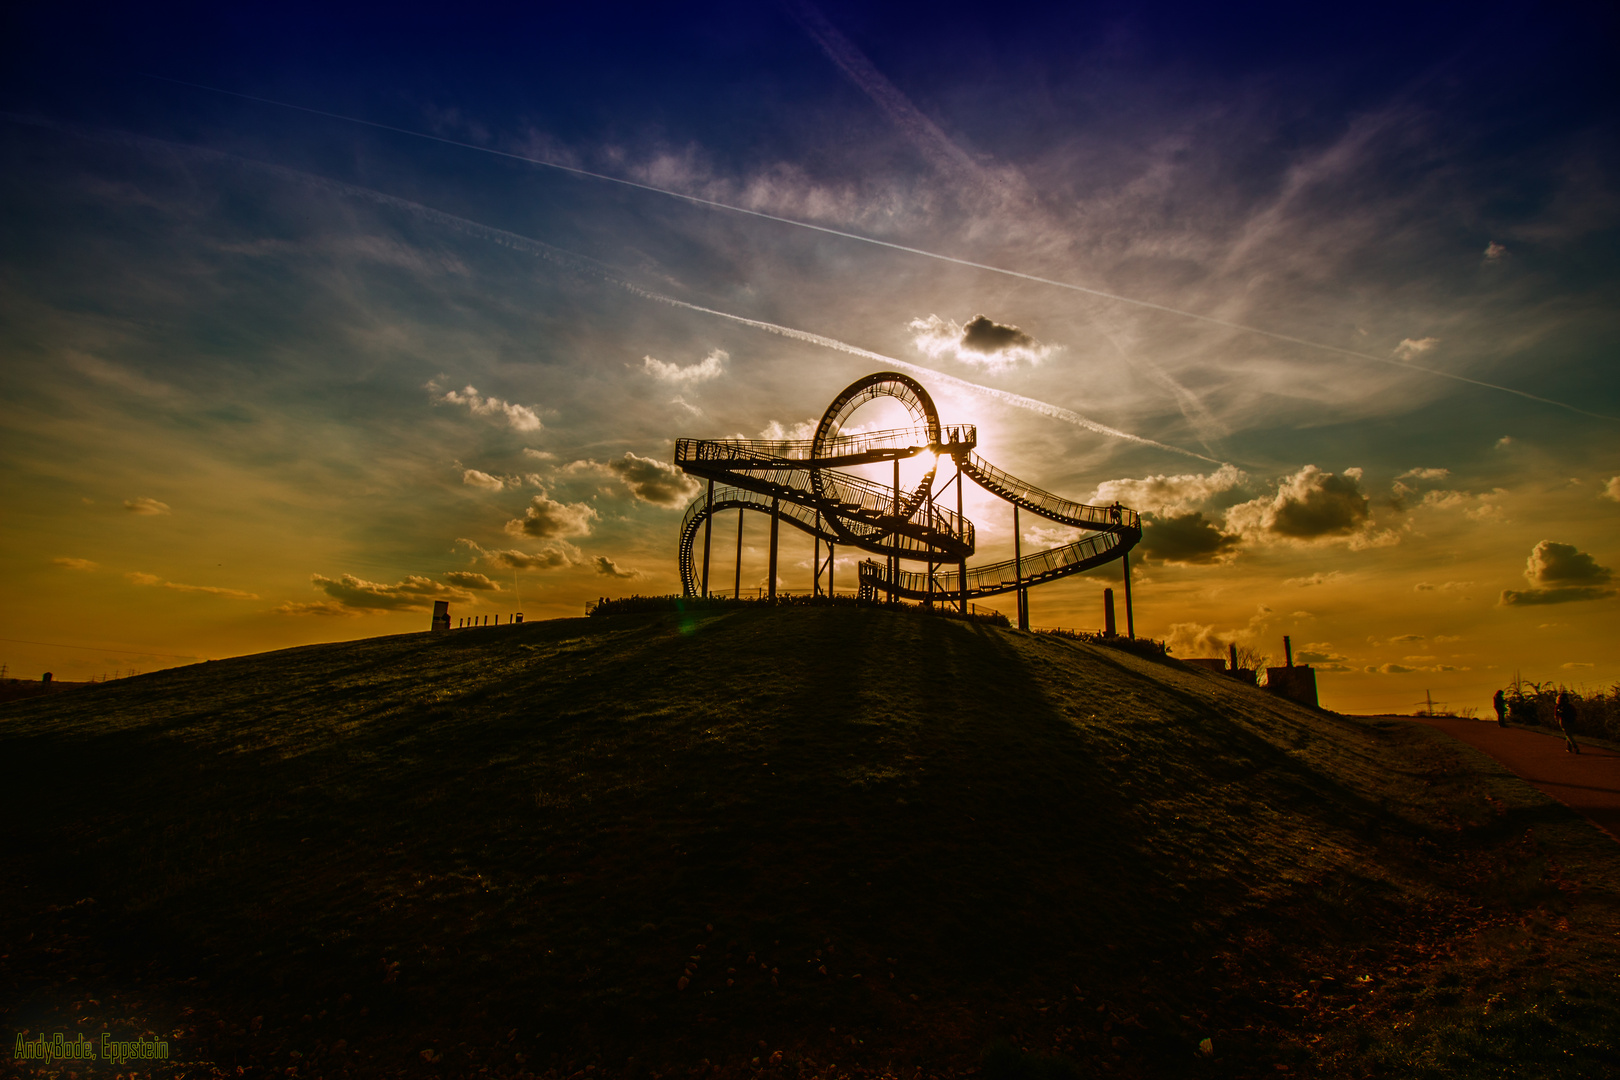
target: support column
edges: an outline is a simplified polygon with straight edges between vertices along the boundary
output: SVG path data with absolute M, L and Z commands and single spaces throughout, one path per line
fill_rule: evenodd
M 967 565 L 965 557 L 959 561 L 959 613 L 965 617 L 968 613 L 968 602 Z M 955 486 L 956 486 L 958 524 L 961 528 L 964 520 L 962 477 L 961 463 L 959 459 L 953 458 L 956 468 Z
M 834 568 L 835 570 L 835 545 L 829 540 L 828 547 L 828 559 L 827 563 L 828 585 L 828 596 L 835 596 Z
M 1128 638 L 1134 640 L 1134 625 L 1131 592 L 1131 584 L 1128 551 L 1122 557 L 1124 568 L 1124 591 L 1127 633 Z
M 774 604 L 776 597 L 776 583 L 778 559 L 779 505 L 779 500 L 773 498 L 771 510 L 768 579 L 767 588 L 768 600 Z
M 734 586 L 734 599 L 740 599 L 740 584 L 743 543 L 743 534 L 745 510 L 739 507 L 738 512 L 738 522 Z
M 707 599 L 709 595 L 709 572 L 710 564 L 713 496 L 714 492 L 714 480 L 710 479 L 707 486 L 706 506 L 709 512 L 705 515 L 703 557 L 701 583 L 701 596 Z
M 1017 623 L 1019 630 L 1029 630 L 1026 588 L 1022 585 L 1021 536 L 1019 512 L 1018 504 L 1013 504 L 1013 515 L 1015 550 L 1015 575 L 1020 584 L 1016 590 L 1017 608 Z
M 890 587 L 889 600 L 891 604 L 899 604 L 898 586 L 899 582 L 899 551 L 900 535 L 899 531 L 900 489 L 900 462 L 897 457 L 893 463 L 893 504 L 892 511 L 895 528 L 891 535 L 889 575 Z
M 817 534 L 813 534 L 813 557 L 812 561 L 813 579 L 812 597 L 819 597 L 821 593 L 820 580 L 821 574 L 819 530 L 821 526 L 821 516 L 818 510 L 816 517 Z

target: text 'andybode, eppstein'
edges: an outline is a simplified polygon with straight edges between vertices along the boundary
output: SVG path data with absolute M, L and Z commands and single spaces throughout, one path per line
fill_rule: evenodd
M 76 1039 L 68 1039 L 60 1032 L 48 1041 L 43 1033 L 29 1041 L 21 1032 L 16 1036 L 15 1060 L 38 1060 L 48 1062 L 57 1060 L 104 1061 L 123 1063 L 133 1060 L 167 1060 L 169 1056 L 169 1043 L 165 1041 L 141 1037 L 135 1040 L 116 1040 L 108 1032 L 103 1032 L 98 1043 L 87 1039 L 80 1033 Z

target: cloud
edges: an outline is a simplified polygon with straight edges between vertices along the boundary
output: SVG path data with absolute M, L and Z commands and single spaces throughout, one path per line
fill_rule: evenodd
M 1411 360 L 1431 350 L 1439 343 L 1440 339 L 1432 337 L 1418 339 L 1405 338 L 1393 350 L 1394 355 L 1403 360 Z
M 513 549 L 503 550 L 486 550 L 473 541 L 463 538 L 456 541 L 467 546 L 490 565 L 504 569 L 522 570 L 535 569 L 543 570 L 564 568 L 582 563 L 583 559 L 581 552 L 574 546 L 564 541 L 553 541 L 536 553 L 527 553 Z
M 1397 480 L 1415 479 L 1420 480 L 1438 480 L 1449 476 L 1449 469 L 1420 467 L 1407 470 L 1398 476 Z
M 452 586 L 475 591 L 502 591 L 502 586 L 483 574 L 469 571 L 452 571 L 442 575 L 445 582 Z
M 515 535 L 526 535 L 542 539 L 589 535 L 591 524 L 598 516 L 594 508 L 585 503 L 563 504 L 542 493 L 533 497 L 522 518 L 510 520 L 505 525 L 506 531 Z
M 1130 508 L 1146 513 L 1181 514 L 1194 509 L 1214 496 L 1238 486 L 1247 479 L 1246 474 L 1232 465 L 1224 465 L 1211 474 L 1156 475 L 1138 479 L 1109 480 L 1099 484 L 1089 501 L 1095 505 L 1107 505 L 1117 501 Z
M 460 391 L 452 390 L 442 392 L 436 380 L 428 383 L 426 388 L 435 395 L 434 402 L 466 406 L 473 415 L 483 416 L 505 421 L 514 430 L 528 432 L 539 431 L 542 427 L 541 421 L 532 408 L 511 403 L 492 396 L 488 397 L 481 396 L 474 386 L 468 385 Z
M 1620 503 L 1620 475 L 1616 475 L 1607 481 L 1603 491 L 1600 493 L 1601 497 L 1607 498 Z
M 1437 585 L 1426 582 L 1420 582 L 1414 586 L 1414 592 L 1441 591 L 1452 593 L 1460 592 L 1466 589 L 1474 587 L 1475 583 L 1471 581 L 1450 581 Z
M 1184 658 L 1224 654 L 1227 650 L 1227 641 L 1216 634 L 1213 626 L 1191 622 L 1171 624 L 1165 640 L 1173 654 Z
M 699 485 L 675 465 L 627 452 L 623 457 L 608 461 L 606 468 L 621 479 L 639 500 L 667 508 L 679 507 L 698 490 Z
M 819 423 L 819 418 L 813 417 L 797 423 L 789 427 L 775 420 L 770 421 L 759 433 L 759 439 L 773 441 L 806 441 L 812 438 Z
M 998 323 L 979 313 L 963 326 L 935 315 L 911 320 L 907 325 L 914 334 L 913 345 L 931 358 L 950 356 L 959 361 L 997 371 L 1012 367 L 1021 362 L 1035 365 L 1054 352 L 1054 347 L 1044 345 L 1018 327 Z
M 1419 634 L 1404 634 L 1391 637 L 1387 640 L 1392 643 L 1405 643 L 1416 642 L 1426 640 L 1426 636 Z
M 1331 664 L 1336 665 L 1341 664 L 1350 659 L 1348 656 L 1334 652 L 1331 643 L 1325 642 L 1308 643 L 1300 650 L 1294 654 L 1296 660 L 1303 663 L 1315 665 Z
M 640 571 L 623 569 L 618 566 L 613 560 L 605 556 L 597 556 L 592 560 L 598 574 L 621 579 L 633 579 L 642 576 Z
M 1166 563 L 1204 565 L 1226 561 L 1240 542 L 1238 536 L 1223 532 L 1200 512 L 1196 512 L 1160 518 L 1151 514 L 1144 518 L 1144 532 L 1141 546 L 1145 553 Z
M 660 361 L 650 356 L 645 356 L 643 362 L 644 370 L 661 381 L 682 385 L 711 380 L 723 374 L 725 362 L 729 360 L 729 354 L 723 350 L 714 349 L 699 363 L 685 367 Z
M 259 595 L 243 591 L 219 587 L 184 584 L 165 580 L 156 575 L 142 572 L 129 572 L 124 576 L 134 584 L 142 586 L 156 586 L 175 591 L 211 595 L 232 599 L 258 600 Z
M 1614 595 L 1614 590 L 1608 586 L 1613 577 L 1610 569 L 1599 565 L 1591 555 L 1580 551 L 1572 545 L 1543 540 L 1536 545 L 1528 558 L 1524 575 L 1534 588 L 1525 591 L 1503 590 L 1499 603 L 1504 606 L 1543 605 L 1605 598 Z
M 1508 249 L 1503 245 L 1494 241 L 1490 241 L 1484 252 L 1484 258 L 1488 261 L 1499 261 L 1508 253 Z
M 501 478 L 488 474 L 476 469 L 466 469 L 463 473 L 463 484 L 486 490 L 497 491 L 503 490 L 507 486 L 506 481 Z
M 1345 576 L 1338 571 L 1331 571 L 1327 572 L 1317 572 L 1305 577 L 1298 577 L 1285 579 L 1284 584 L 1299 587 L 1307 587 L 1325 585 L 1334 582 Z
M 51 560 L 54 565 L 68 569 L 87 572 L 99 569 L 99 564 L 91 560 L 74 557 L 58 557 Z
M 548 451 L 525 447 L 523 451 L 524 456 L 543 461 L 555 460 L 556 455 Z
M 1379 674 L 1404 674 L 1414 672 L 1414 668 L 1392 663 L 1386 663 L 1378 666 L 1367 666 L 1363 669 L 1366 673 Z
M 1495 449 L 1505 449 L 1514 444 L 1514 441 L 1511 436 L 1504 435 L 1498 439 L 1494 445 Z
M 1348 468 L 1341 475 L 1325 472 L 1313 465 L 1306 465 L 1298 472 L 1282 480 L 1276 495 L 1238 504 L 1227 511 L 1226 524 L 1230 531 L 1251 535 L 1261 534 L 1306 541 L 1352 535 L 1370 524 L 1369 500 L 1361 485 L 1362 469 Z
M 1595 665 L 1589 662 L 1567 662 L 1560 665 L 1563 669 L 1575 670 L 1580 669 L 1593 668 Z
M 125 500 L 123 504 L 126 510 L 132 513 L 143 516 L 166 515 L 172 512 L 168 504 L 146 497 L 140 497 L 130 500 Z
M 440 583 L 421 575 L 409 575 L 402 581 L 391 584 L 370 582 L 346 573 L 336 580 L 315 573 L 311 578 L 313 585 L 329 597 L 330 601 L 307 604 L 285 604 L 276 610 L 289 614 L 341 614 L 330 609 L 333 604 L 353 612 L 386 610 L 393 611 L 428 610 L 434 600 L 472 601 L 473 597 L 466 589 Z

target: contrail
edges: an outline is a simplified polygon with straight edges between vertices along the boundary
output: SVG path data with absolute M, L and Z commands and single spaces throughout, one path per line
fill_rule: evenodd
M 970 260 L 709 199 L 618 177 L 419 131 L 146 72 L 139 74 L 146 78 L 440 143 L 682 200 L 692 204 L 740 214 L 918 256 L 1108 300 L 1308 348 L 1421 373 L 1511 395 L 1597 419 L 1620 422 L 1620 417 L 1592 412 L 1569 404 L 1513 388 L 1398 359 L 1331 345 L 1220 318 L 1029 273 Z
M 412 201 L 364 187 L 223 152 L 129 133 L 90 131 L 52 121 L 0 113 L 6 119 L 86 137 L 97 137 L 149 149 L 186 153 L 212 162 L 251 167 L 308 187 L 389 207 L 467 235 L 536 256 L 572 272 L 582 272 L 644 299 L 723 319 L 790 339 L 866 358 L 928 377 L 971 393 L 1065 422 L 1093 432 L 1217 464 L 1223 461 L 1114 428 L 1057 405 L 972 382 L 822 335 L 705 307 L 649 290 L 621 278 L 604 264 L 525 236 L 448 213 Z

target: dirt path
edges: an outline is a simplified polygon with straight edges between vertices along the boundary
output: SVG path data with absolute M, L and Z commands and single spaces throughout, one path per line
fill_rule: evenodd
M 1434 727 L 1494 757 L 1520 777 L 1583 815 L 1620 842 L 1620 752 L 1583 744 L 1580 755 L 1568 753 L 1563 738 L 1558 734 L 1515 727 L 1501 728 L 1493 720 L 1487 721 L 1453 718 L 1404 717 Z

